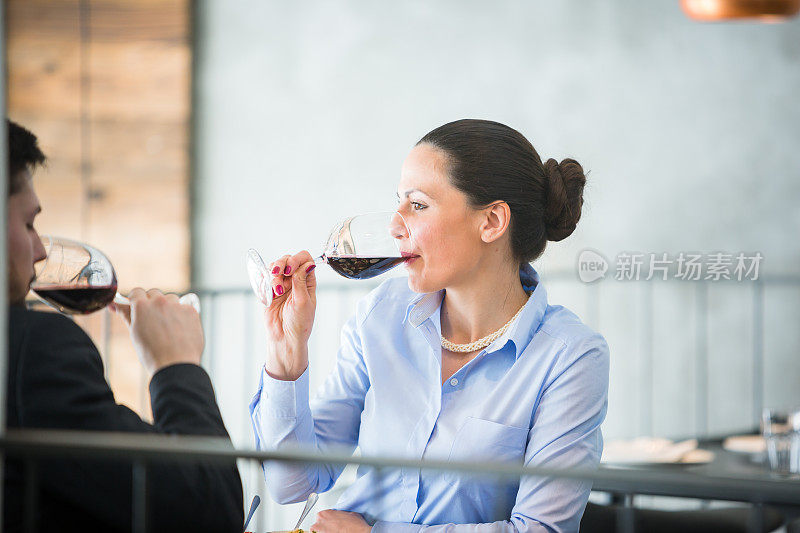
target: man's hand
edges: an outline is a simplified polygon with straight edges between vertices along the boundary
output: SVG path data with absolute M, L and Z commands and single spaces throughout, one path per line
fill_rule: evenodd
M 357 513 L 334 510 L 324 510 L 317 514 L 316 521 L 310 528 L 312 532 L 319 533 L 367 533 L 371 531 L 371 526 L 365 521 L 361 515 Z
M 151 376 L 164 367 L 180 363 L 189 363 L 199 365 L 204 346 L 203 332 L 199 314 L 192 306 L 179 303 L 179 296 L 172 294 L 165 295 L 155 288 L 146 292 L 140 288 L 135 288 L 127 295 L 132 305 L 111 304 L 110 308 L 122 316 L 129 327 L 131 338 L 142 363 Z

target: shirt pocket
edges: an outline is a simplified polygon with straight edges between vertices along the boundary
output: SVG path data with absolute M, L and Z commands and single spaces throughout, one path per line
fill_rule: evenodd
M 528 433 L 528 428 L 523 428 L 511 426 L 488 420 L 472 417 L 468 417 L 464 422 L 455 437 L 450 454 L 449 459 L 455 461 L 482 460 L 523 463 Z

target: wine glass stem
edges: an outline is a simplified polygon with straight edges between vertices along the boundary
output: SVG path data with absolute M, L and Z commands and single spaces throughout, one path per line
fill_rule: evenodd
M 323 254 L 319 256 L 314 258 L 313 260 L 316 265 L 325 264 L 326 264 L 326 262 L 325 255 Z
M 187 293 L 180 297 L 179 303 L 192 306 L 199 314 L 201 307 L 200 301 L 196 294 L 192 293 Z M 118 304 L 130 306 L 131 304 L 129 297 L 124 296 L 117 292 L 114 298 L 113 303 Z
M 117 304 L 130 305 L 130 300 L 126 297 L 117 292 L 114 298 L 113 302 Z

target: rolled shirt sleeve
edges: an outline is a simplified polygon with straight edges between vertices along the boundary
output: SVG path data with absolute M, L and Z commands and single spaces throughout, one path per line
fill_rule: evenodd
M 309 368 L 296 381 L 284 381 L 273 378 L 262 368 L 259 388 L 250 405 L 251 416 L 257 448 L 263 450 L 310 449 L 322 452 L 337 452 L 352 453 L 357 445 L 360 419 L 366 391 L 369 384 L 359 347 L 355 316 L 343 328 L 341 345 L 334 370 L 327 378 L 319 395 L 323 400 L 309 401 Z M 330 489 L 343 470 L 343 465 L 322 464 L 270 461 L 263 465 L 267 484 L 273 498 L 279 503 L 291 503 L 304 500 L 311 492 L 324 492 Z

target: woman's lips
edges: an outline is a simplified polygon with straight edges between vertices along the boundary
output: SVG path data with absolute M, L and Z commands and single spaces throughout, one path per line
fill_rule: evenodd
M 401 252 L 401 255 L 404 259 L 404 264 L 408 264 L 420 257 L 418 254 L 414 254 L 409 252 Z

